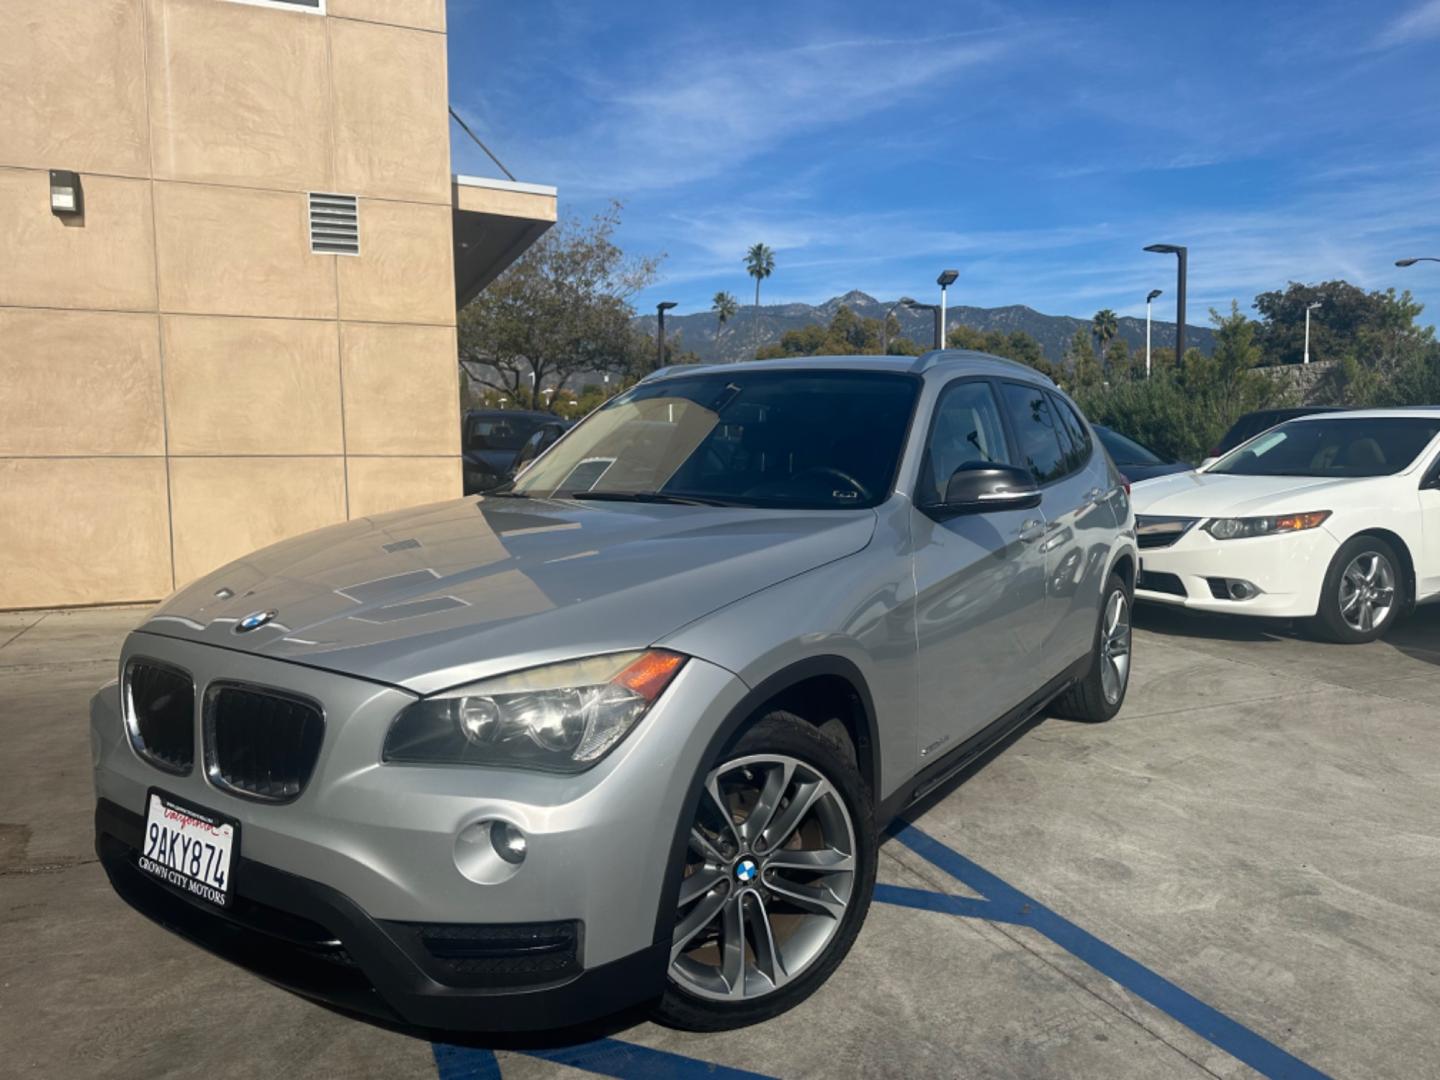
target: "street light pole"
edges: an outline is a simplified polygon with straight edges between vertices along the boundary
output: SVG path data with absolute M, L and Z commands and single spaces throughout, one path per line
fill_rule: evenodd
M 665 365 L 665 312 L 677 306 L 676 302 L 665 301 L 657 303 L 657 357 L 655 366 L 657 370 Z
M 1146 297 L 1146 365 L 1145 369 L 1147 380 L 1151 375 L 1151 337 L 1152 305 L 1154 300 L 1162 294 L 1162 290 L 1152 289 Z
M 1305 323 L 1304 342 L 1303 363 L 1307 365 L 1310 363 L 1310 326 L 1311 312 L 1321 307 L 1323 302 L 1314 302 L 1307 305 L 1305 312 Z
M 888 322 L 895 309 L 902 306 L 910 307 L 914 303 L 913 299 L 907 296 L 903 296 L 890 306 L 882 319 L 881 333 L 882 337 L 882 354 L 888 354 Z
M 1419 262 L 1435 262 L 1440 263 L 1440 258 L 1434 257 L 1415 257 L 1413 258 L 1407 258 L 1396 260 L 1395 265 L 1402 268 L 1410 267 Z
M 958 277 L 958 271 L 951 269 L 946 269 L 941 272 L 936 281 L 941 288 L 941 296 L 938 317 L 938 326 L 936 348 L 944 349 L 945 345 L 947 306 L 947 292 L 949 285 L 953 284 Z
M 941 337 L 941 310 L 939 305 L 922 303 L 911 300 L 905 306 L 912 310 L 933 312 L 934 318 L 934 336 L 933 349 L 939 349 L 943 348 Z
M 1173 254 L 1177 255 L 1177 309 L 1176 332 L 1176 367 L 1182 365 L 1185 352 L 1187 267 L 1188 249 L 1184 246 L 1169 244 L 1153 244 L 1143 248 L 1147 252 Z

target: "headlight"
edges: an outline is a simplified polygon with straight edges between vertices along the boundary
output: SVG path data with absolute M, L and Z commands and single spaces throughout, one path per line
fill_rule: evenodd
M 1300 531 L 1316 528 L 1331 516 L 1331 512 L 1327 510 L 1305 513 L 1264 517 L 1212 518 L 1201 527 L 1218 541 Z
M 502 766 L 575 773 L 592 767 L 629 733 L 679 671 L 686 657 L 662 649 L 609 654 L 524 670 L 427 697 L 405 708 L 392 723 L 384 744 L 385 762 Z

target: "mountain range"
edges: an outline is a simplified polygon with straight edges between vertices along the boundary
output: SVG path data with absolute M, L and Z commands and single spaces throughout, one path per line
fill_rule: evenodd
M 746 305 L 727 322 L 717 343 L 717 320 L 713 311 L 666 317 L 667 338 L 681 350 L 696 353 L 703 362 L 752 359 L 757 349 L 779 341 L 785 332 L 814 324 L 827 325 L 842 304 L 861 317 L 881 319 L 894 303 L 879 300 L 857 289 L 817 305 L 798 303 L 756 306 Z M 1047 358 L 1058 364 L 1063 358 L 1066 345 L 1078 329 L 1091 326 L 1088 320 L 1067 316 L 1046 315 L 1022 304 L 991 308 L 952 306 L 947 311 L 948 326 L 962 324 L 983 331 L 1023 331 L 1039 341 Z M 925 346 L 933 339 L 933 314 L 896 306 L 894 313 L 901 326 L 901 335 Z M 1120 338 L 1126 341 L 1133 353 L 1144 354 L 1145 320 L 1124 316 L 1118 320 Z M 1157 317 L 1152 326 L 1152 346 L 1174 348 L 1174 323 Z M 1213 332 L 1207 328 L 1188 325 L 1186 345 L 1209 353 L 1214 347 Z M 656 315 L 641 315 L 634 320 L 637 326 L 652 336 L 655 332 Z

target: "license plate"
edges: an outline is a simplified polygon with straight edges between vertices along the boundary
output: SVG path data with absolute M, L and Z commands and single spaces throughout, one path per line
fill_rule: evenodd
M 238 851 L 238 828 L 235 823 L 211 811 L 180 802 L 152 789 L 149 793 L 144 839 L 137 863 L 139 869 L 189 894 L 221 907 L 229 907 L 233 896 L 231 864 Z

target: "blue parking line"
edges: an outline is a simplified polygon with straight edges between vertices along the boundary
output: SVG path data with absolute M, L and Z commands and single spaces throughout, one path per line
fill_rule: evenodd
M 1327 1080 L 1326 1075 L 1181 989 L 1171 982 L 1036 901 L 908 822 L 898 821 L 889 833 L 923 858 L 993 903 L 1006 921 L 1027 925 L 1219 1048 L 1270 1078 Z
M 877 882 L 874 893 L 874 900 L 878 902 L 965 917 L 1012 923 L 1024 921 L 1022 917 L 1017 917 L 1001 905 L 989 900 L 963 897 Z
M 517 1051 L 531 1057 L 605 1076 L 648 1080 L 772 1080 L 763 1074 L 725 1066 L 682 1055 L 609 1038 L 600 1039 L 563 1048 L 528 1049 Z M 501 1073 L 495 1054 L 489 1050 L 434 1043 L 433 1049 L 440 1080 L 499 1080 Z

